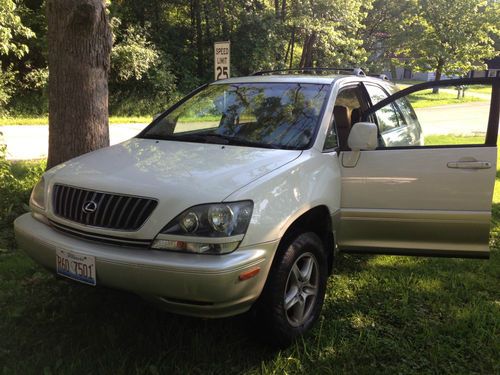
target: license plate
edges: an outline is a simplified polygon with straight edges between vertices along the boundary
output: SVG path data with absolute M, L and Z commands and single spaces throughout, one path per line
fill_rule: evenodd
M 86 284 L 96 286 L 96 276 L 95 257 L 81 254 L 72 251 L 60 249 L 56 249 L 56 266 L 57 274 Z

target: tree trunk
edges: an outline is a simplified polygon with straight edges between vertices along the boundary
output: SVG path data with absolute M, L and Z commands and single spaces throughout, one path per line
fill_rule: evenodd
M 281 17 L 282 21 L 284 22 L 286 18 L 286 14 L 287 10 L 286 0 L 282 0 Z
M 394 81 L 398 79 L 397 74 L 397 70 L 395 65 L 391 61 L 390 65 L 391 79 L 393 81 Z
M 204 7 L 205 25 L 205 30 L 206 40 L 207 40 L 209 45 L 211 46 L 213 43 L 213 41 L 210 30 L 209 8 L 207 3 L 204 3 Z
M 202 27 L 202 21 L 200 0 L 194 0 L 193 5 L 194 17 L 196 29 L 195 36 L 197 55 L 197 72 L 198 78 L 202 78 L 204 75 L 204 59 Z
M 313 61 L 312 56 L 313 58 L 313 47 L 316 40 L 316 33 L 314 32 L 305 37 L 303 48 L 300 65 L 300 68 L 305 68 L 312 67 Z
M 49 145 L 47 169 L 71 158 L 109 145 L 108 110 L 108 81 L 109 59 L 112 43 L 112 39 L 104 0 L 47 0 L 48 44 L 49 84 Z
M 294 50 L 295 42 L 295 28 L 294 26 L 292 30 L 291 41 L 291 45 L 290 60 L 289 69 L 292 69 L 293 67 Z
M 229 28 L 226 16 L 224 0 L 218 0 L 218 6 L 222 29 L 222 38 L 225 40 L 229 40 Z
M 435 73 L 435 81 L 439 81 L 441 80 L 442 72 L 444 65 L 444 64 L 443 60 L 439 59 L 438 62 Z M 439 87 L 434 87 L 432 92 L 435 94 L 439 93 Z

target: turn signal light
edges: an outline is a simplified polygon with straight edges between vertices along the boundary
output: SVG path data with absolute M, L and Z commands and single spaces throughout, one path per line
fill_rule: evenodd
M 256 267 L 256 268 L 244 272 L 239 275 L 239 280 L 242 281 L 247 280 L 257 275 L 260 271 L 260 267 Z

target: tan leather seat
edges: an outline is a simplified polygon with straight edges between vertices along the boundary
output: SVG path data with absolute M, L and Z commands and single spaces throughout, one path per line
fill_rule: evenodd
M 347 141 L 351 126 L 351 118 L 350 113 L 348 108 L 344 106 L 334 106 L 334 118 L 337 129 L 338 137 L 341 148 L 347 148 Z

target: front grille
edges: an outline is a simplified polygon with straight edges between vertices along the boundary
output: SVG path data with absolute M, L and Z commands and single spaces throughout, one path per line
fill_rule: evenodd
M 109 244 L 130 247 L 149 248 L 151 244 L 151 240 L 143 239 L 131 239 L 127 238 L 104 235 L 82 231 L 74 228 L 69 227 L 53 221 L 49 219 L 49 221 L 53 228 L 61 232 L 77 237 L 92 241 Z
M 156 207 L 158 202 L 156 200 L 148 198 L 101 192 L 57 184 L 53 187 L 52 200 L 54 214 L 65 219 L 86 225 L 105 228 L 114 230 L 133 231 L 139 229 L 151 214 Z

